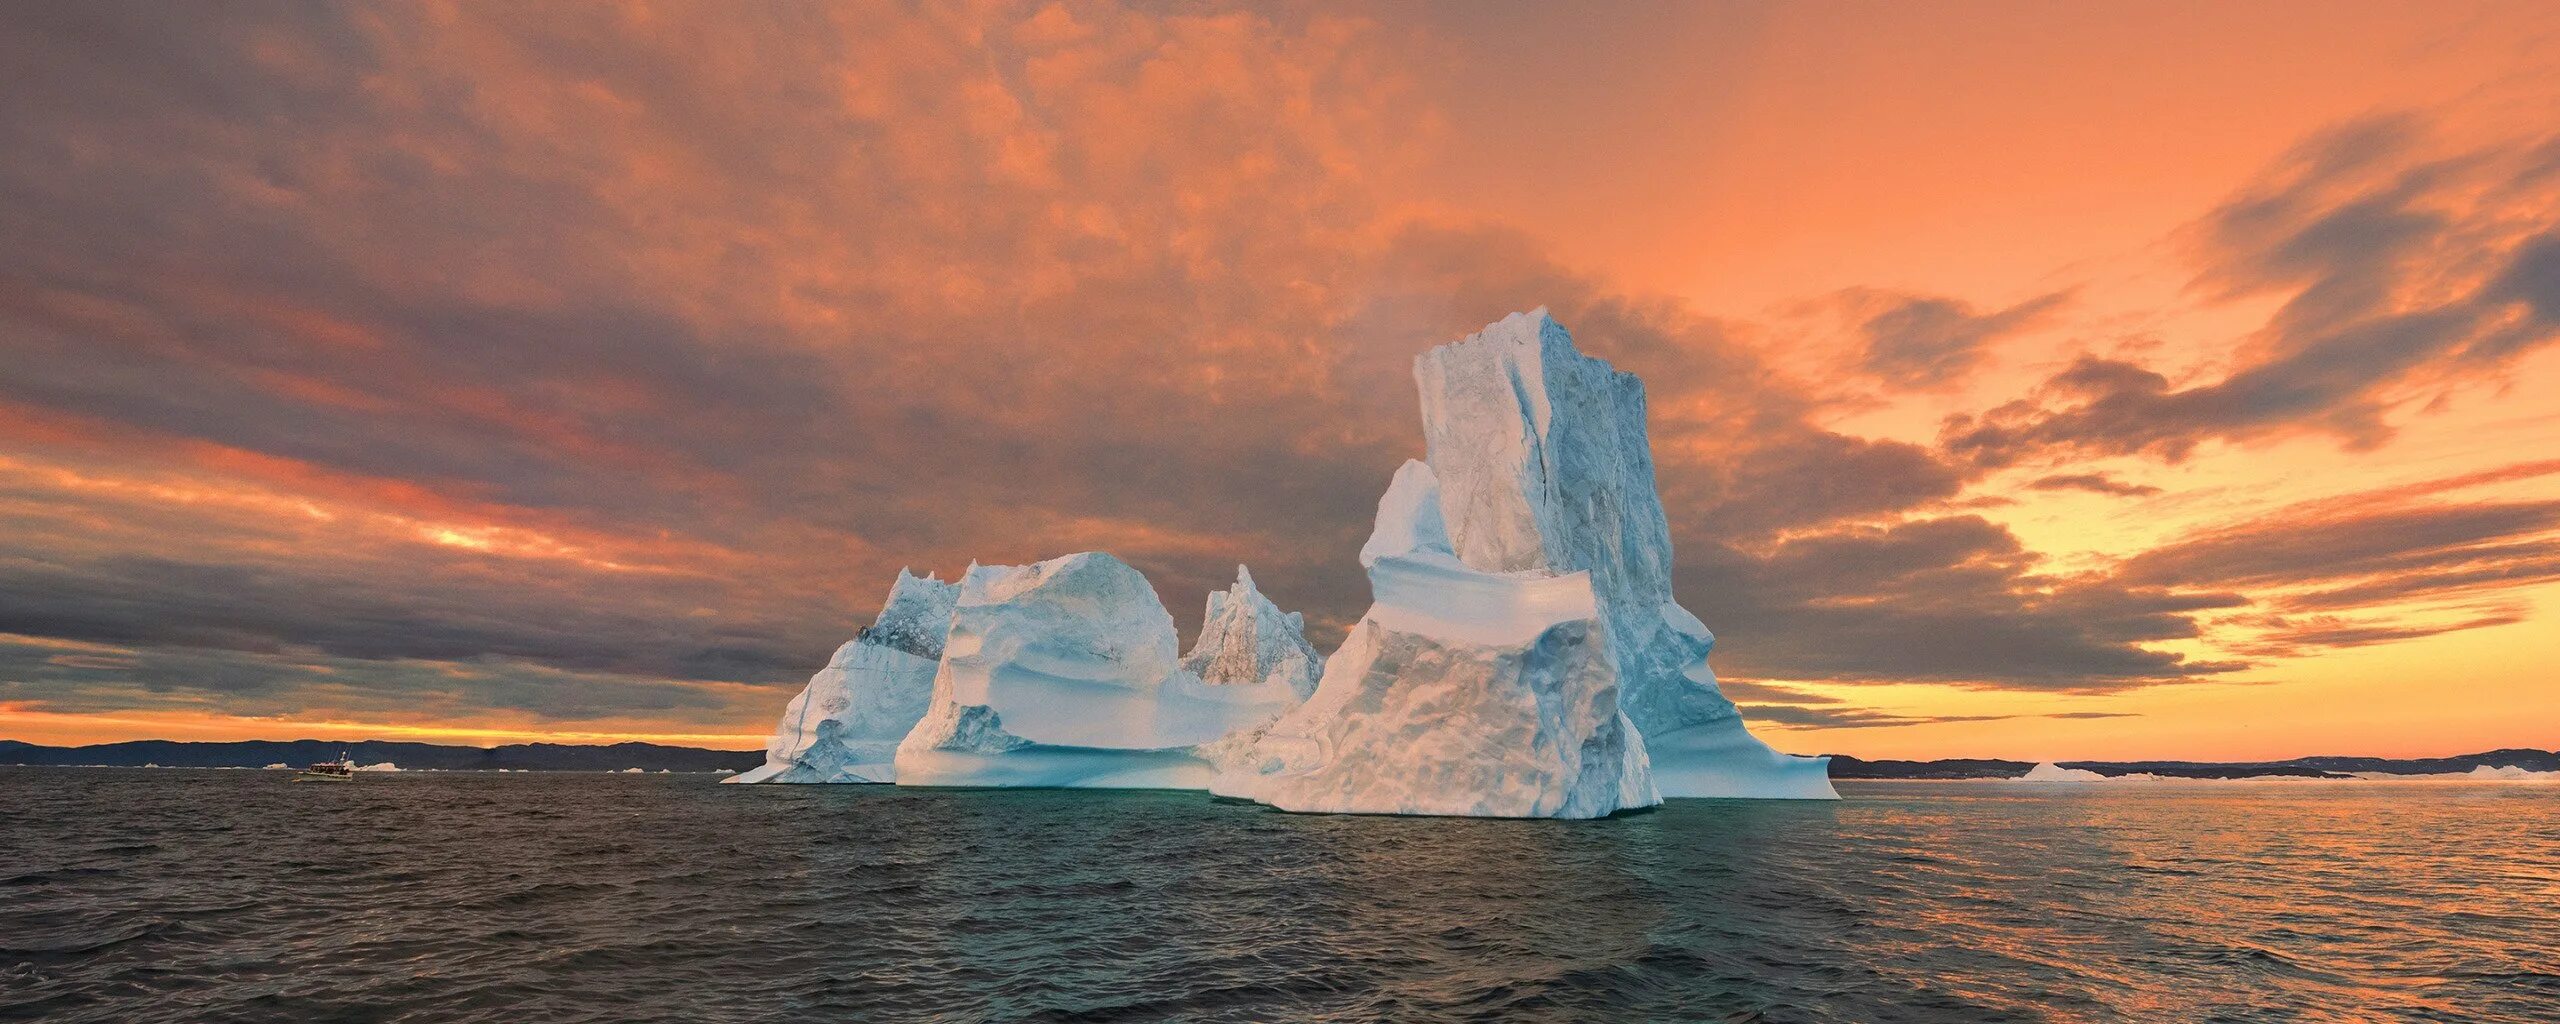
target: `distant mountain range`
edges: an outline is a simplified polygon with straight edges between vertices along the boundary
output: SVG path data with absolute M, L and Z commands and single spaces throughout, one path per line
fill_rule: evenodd
M 763 751 L 731 751 L 631 742 L 608 745 L 512 744 L 489 748 L 414 742 L 378 741 L 343 742 L 314 740 L 207 742 L 148 740 L 70 747 L 53 747 L 0 739 L 0 765 L 74 765 L 259 768 L 276 762 L 297 766 L 336 759 L 342 751 L 357 764 L 393 763 L 403 769 L 579 771 L 618 771 L 631 768 L 685 772 L 743 771 L 763 763 Z
M 148 740 L 60 748 L 0 739 L 0 765 L 70 766 L 74 765 L 259 768 L 276 762 L 298 766 L 346 755 L 360 764 L 391 762 L 404 769 L 577 771 L 666 770 L 681 772 L 743 771 L 763 763 L 763 751 L 732 751 L 631 742 L 610 745 L 512 744 L 490 748 L 411 742 L 379 741 L 344 742 L 315 740 L 207 742 Z M 2360 771 L 2405 774 L 2461 774 L 2481 766 L 2560 772 L 2560 751 L 2513 748 L 2441 758 L 2404 759 L 2346 756 L 2317 756 L 2265 762 L 2127 761 L 2064 761 L 2059 766 L 2113 775 L 2146 774 L 2186 778 L 2231 778 L 2269 776 L 2329 777 Z M 2003 759 L 1871 760 L 1832 754 L 1831 777 L 1840 780 L 1903 780 L 2013 778 L 2026 774 L 2035 763 Z
M 2463 774 L 2477 767 L 2516 767 L 2536 771 L 2560 771 L 2560 751 L 2511 748 L 2450 757 L 2406 759 L 2352 756 L 2315 756 L 2264 762 L 2133 761 L 2063 761 L 2059 767 L 2087 770 L 2110 776 L 2141 774 L 2185 778 L 2237 778 L 2275 776 L 2345 777 L 2354 772 L 2378 772 L 2396 774 Z M 2035 767 L 2033 762 L 1989 759 L 1897 760 L 1867 760 L 1845 755 L 1834 755 L 1830 765 L 1832 779 L 1907 780 L 1997 778 L 2015 778 Z

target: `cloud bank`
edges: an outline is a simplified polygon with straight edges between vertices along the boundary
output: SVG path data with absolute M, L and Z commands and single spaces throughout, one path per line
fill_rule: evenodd
M 1109 547 L 1146 571 L 1186 627 L 1239 560 L 1328 643 L 1367 600 L 1354 551 L 1384 479 L 1418 447 L 1409 356 L 1519 308 L 1549 305 L 1590 350 L 1646 377 L 1683 598 L 1725 636 L 1718 665 L 1741 679 L 1932 683 L 2044 693 L 2099 693 L 2223 678 L 2262 658 L 2516 620 L 2508 606 L 2432 626 L 2351 616 L 2417 595 L 2473 598 L 2558 575 L 2549 503 L 2371 499 L 2206 530 L 2106 568 L 2063 571 L 1965 503 L 1995 470 L 2041 466 L 2031 487 L 2141 500 L 2158 489 L 2062 465 L 2087 455 L 2185 459 L 2201 444 L 2311 431 L 2369 449 L 2430 402 L 2497 376 L 2560 329 L 2560 243 L 2546 225 L 2560 149 L 2547 141 L 2445 153 L 2416 117 L 2355 124 L 2308 143 L 2193 229 L 2198 288 L 2223 296 L 2286 296 L 2225 377 L 2197 382 L 2116 357 L 2082 357 L 2010 403 L 1950 420 L 1934 443 L 1855 435 L 1757 324 L 1617 287 L 1551 261 L 1527 230 L 1433 207 L 1418 169 L 1446 132 L 1381 26 L 1315 11 L 1084 6 L 168 7 L 104 4 L 0 11 L 0 394 L 0 703 L 65 712 L 160 708 L 546 722 L 635 715 L 746 727 L 864 619 L 900 565 L 944 571 Z M 1975 378 L 2019 332 L 2061 324 L 2075 301 L 2061 290 L 2002 308 L 1882 288 L 1856 290 L 1858 371 L 1890 390 L 1938 393 Z M 1773 698 L 1768 713 L 1808 724 L 1885 724 L 1892 717 Z M 2167 649 L 2221 632 L 2233 649 L 2206 657 Z

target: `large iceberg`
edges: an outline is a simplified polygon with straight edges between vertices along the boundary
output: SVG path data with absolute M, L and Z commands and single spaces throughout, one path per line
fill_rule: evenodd
M 902 568 L 873 624 L 842 646 L 786 708 L 760 767 L 721 780 L 725 783 L 895 783 L 894 755 L 900 743 L 925 714 L 960 588 L 929 575 L 919 578 Z
M 1837 798 L 1828 780 L 1827 759 L 1784 756 L 1749 734 L 1735 706 L 1722 695 L 1706 659 L 1715 642 L 1711 631 L 1672 598 L 1670 530 L 1656 487 L 1642 380 L 1576 350 L 1568 331 L 1542 309 L 1506 318 L 1465 339 L 1427 351 L 1415 360 L 1430 474 L 1437 486 L 1439 526 L 1458 560 L 1481 573 L 1587 572 L 1617 672 L 1619 704 L 1644 737 L 1655 783 L 1665 797 Z
M 1428 456 L 1397 471 L 1359 556 L 1370 577 L 1374 603 L 1330 658 L 1319 661 L 1298 615 L 1279 611 L 1241 566 L 1233 588 L 1209 595 L 1201 636 L 1186 656 L 1162 602 L 1134 567 L 1095 551 L 1024 566 L 973 566 L 957 587 L 903 574 L 879 623 L 843 648 L 786 712 L 764 766 L 732 781 L 892 781 L 905 785 L 1202 788 L 1298 811 L 1588 818 L 1655 804 L 1664 797 L 1834 798 L 1825 759 L 1785 756 L 1752 736 L 1706 662 L 1715 636 L 1672 597 L 1670 529 L 1655 484 L 1642 381 L 1576 350 L 1569 333 L 1542 310 L 1512 316 L 1415 359 Z
M 1248 682 L 1210 683 L 1181 664 L 1174 622 L 1142 574 L 1110 554 L 1086 552 L 1025 566 L 973 566 L 962 582 L 927 709 L 895 753 L 900 785 L 1128 788 L 1207 788 L 1223 740 L 1265 726 L 1296 703 L 1298 695 L 1283 673 Z
M 1408 462 L 1383 498 L 1371 541 L 1362 549 L 1376 601 L 1328 663 L 1312 698 L 1268 728 L 1243 755 L 1227 761 L 1212 790 L 1293 811 L 1527 817 L 1589 818 L 1659 803 L 1639 734 L 1619 709 L 1618 678 L 1588 573 L 1531 569 L 1493 574 L 1470 567 L 1455 557 L 1439 524 L 1439 497 L 1428 466 Z

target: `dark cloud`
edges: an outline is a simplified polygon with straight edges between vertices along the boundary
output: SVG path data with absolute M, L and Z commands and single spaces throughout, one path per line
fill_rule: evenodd
M 2246 667 L 2235 661 L 2197 660 L 2144 645 L 2199 636 L 2194 613 L 2245 605 L 2245 598 L 2227 591 L 2184 591 L 2096 576 L 2049 576 L 2036 571 L 2036 559 L 2004 528 L 1972 515 L 1800 534 L 1758 551 L 1691 541 L 1681 550 L 1682 599 L 1720 631 L 1719 668 L 1752 678 L 1941 682 L 1969 686 L 2076 692 L 2102 692 L 2210 678 Z
M 2527 616 L 2522 604 L 2488 600 L 2501 592 L 2560 580 L 2560 501 L 2460 500 L 2467 492 L 2560 471 L 2560 462 L 2523 463 L 2459 477 L 2309 502 L 2253 516 L 2246 522 L 2195 532 L 2136 555 L 2119 564 L 2115 575 L 2129 584 L 2173 588 L 2230 588 L 2251 592 L 2264 613 L 2234 618 L 2225 647 L 2250 658 L 2296 656 L 2327 648 L 2362 646 L 2511 624 Z M 2337 613 L 2358 611 L 2380 614 L 2353 618 Z
M 336 658 L 309 649 L 257 654 L 215 649 L 165 647 L 101 652 L 0 635 L 0 702 L 59 713 L 109 712 L 134 708 L 171 709 L 218 707 L 228 714 L 283 717 L 310 714 L 358 714 L 380 722 L 474 721 L 492 712 L 521 712 L 548 721 L 575 722 L 634 717 L 724 717 L 771 710 L 769 692 L 594 672 L 572 672 L 508 658 L 478 657 L 455 662 Z
M 2157 371 L 2118 360 L 2083 357 L 2028 398 L 1946 423 L 1941 442 L 1956 457 L 1983 468 L 2075 454 L 2146 454 L 2179 461 L 2206 439 L 2244 440 L 2304 431 L 2330 434 L 2358 450 L 2377 446 L 2392 435 L 2391 412 L 2505 371 L 2518 357 L 2560 338 L 2560 322 L 2550 315 L 2560 294 L 2560 242 L 2545 211 L 2560 194 L 2545 142 L 2496 147 L 2445 157 L 2423 145 L 2423 126 L 2404 116 L 2349 125 L 2304 145 L 2263 181 L 2215 211 L 2195 228 L 2200 291 L 2223 299 L 2278 294 L 2286 299 L 2260 332 L 2241 346 L 2239 367 L 2217 381 L 2178 387 Z
M 422 661 L 500 657 L 573 671 L 766 684 L 800 676 L 856 623 L 855 610 L 874 607 L 887 582 L 873 579 L 747 588 L 714 572 L 643 565 L 619 566 L 573 555 L 525 556 L 437 543 L 430 528 L 343 521 L 258 503 L 230 504 L 203 498 L 175 505 L 157 488 L 124 498 L 29 488 L 26 477 L 0 472 L 0 632 L 124 646 L 200 648 L 247 654 L 303 650 L 334 658 Z
M 2397 189 L 2355 177 L 2399 157 L 2395 143 L 2334 141 L 2292 177 L 2216 216 L 2217 287 L 2302 289 L 2251 365 L 2269 381 L 2204 397 L 2136 364 L 2084 359 L 2027 402 L 1951 432 L 1948 450 L 1833 431 L 1823 400 L 1773 366 L 1741 325 L 1579 276 L 1501 226 L 1418 223 L 1377 201 L 1419 138 L 1395 48 L 1318 12 L 1052 8 L 975 15 L 886 7 L 461 8 L 104 4 L 0 8 L 0 506 L 0 632 L 33 639 L 0 653 L 0 699 L 92 711 L 121 706 L 589 718 L 650 711 L 755 721 L 864 619 L 900 565 L 943 570 L 1108 548 L 1144 570 L 1186 630 L 1240 560 L 1328 646 L 1369 598 L 1353 554 L 1397 460 L 1421 452 L 1409 359 L 1512 311 L 1548 304 L 1588 349 L 1647 379 L 1660 484 L 1675 522 L 1684 598 L 1727 637 L 1718 664 L 1746 676 L 2097 691 L 2216 677 L 2236 666 L 2155 651 L 2258 582 L 2191 579 L 2168 554 L 2118 575 L 2052 576 L 2002 528 L 1947 510 L 1986 466 L 2057 448 L 2170 451 L 2202 434 L 2152 431 L 2168 405 L 2348 424 L 2370 396 L 2344 383 L 2396 345 L 2492 368 L 2534 344 L 2552 316 L 2554 245 L 2472 231 L 2415 169 Z M 1958 380 L 1994 341 L 2048 318 L 2059 294 L 1985 313 L 1957 300 L 1874 292 L 1860 322 L 1869 370 L 1902 387 Z M 2497 258 L 2435 307 L 2385 310 L 2369 291 L 2414 292 L 2412 251 L 2465 244 Z M 1807 722 L 1895 718 L 1736 682 L 1737 696 Z M 2479 560 L 2431 565 L 2435 586 L 2465 593 Z
M 2329 649 L 2364 646 L 2422 638 L 2446 633 L 2514 624 L 2525 620 L 2525 609 L 2511 606 L 2486 614 L 2447 620 L 2416 622 L 2380 622 L 2325 615 L 2294 616 L 2274 615 L 2245 619 L 2241 624 L 2257 631 L 2252 637 L 2229 644 L 2235 651 L 2254 657 L 2298 657 Z
M 1797 727 L 1837 729 L 1900 727 L 1923 725 L 2007 720 L 2021 716 L 2005 715 L 1907 715 L 1865 709 L 1781 706 L 1753 706 L 1746 711 L 1754 722 L 1768 722 Z
M 215 483 L 302 493 L 419 519 L 368 528 L 411 534 L 437 522 L 621 539 L 676 549 L 632 572 L 236 516 L 200 522 L 31 480 L 21 504 L 49 524 L 0 540 L 0 627 L 91 641 L 414 662 L 500 657 L 562 669 L 773 683 L 796 680 L 844 636 L 901 563 L 946 570 L 1108 546 L 1149 571 L 1184 620 L 1247 559 L 1277 595 L 1340 611 L 1357 576 L 1310 553 L 1349 551 L 1400 446 L 1367 409 L 1345 411 L 1324 382 L 1331 358 L 1311 346 L 1371 216 L 1348 167 L 1392 162 L 1392 125 L 1367 120 L 1394 90 L 1357 37 L 1315 18 L 999 12 L 989 23 L 881 10 L 466 12 L 251 5 L 181 12 L 115 5 L 0 14 L 12 85 L 0 98 L 0 219 L 14 241 L 0 260 L 0 407 L 23 452 L 110 478 L 210 462 Z M 167 532 L 83 530 L 140 515 Z
M 2127 497 L 2146 497 L 2162 493 L 2162 489 L 2155 486 L 2127 483 L 2099 473 L 2047 475 L 2030 481 L 2026 486 L 2030 489 L 2043 491 L 2078 490 L 2107 495 Z
M 1810 728 L 1843 729 L 1904 727 L 1940 724 L 2015 720 L 2032 718 L 2053 719 L 2100 719 L 2140 716 L 2121 713 L 2101 712 L 2075 712 L 2048 714 L 1909 715 L 1890 712 L 1852 708 L 1751 705 L 1745 713 L 1753 720 Z
M 1731 700 L 1752 705 L 1775 704 L 1788 705 L 1822 705 L 1844 703 L 1840 698 L 1757 681 L 1723 676 L 1719 681 L 1720 690 Z
M 2047 294 L 2000 310 L 1984 312 L 1963 301 L 1942 297 L 1859 291 L 1843 296 L 1843 301 L 1859 314 L 1858 333 L 1862 344 L 1858 359 L 1860 369 L 1893 387 L 1905 389 L 1941 388 L 1961 381 L 1983 362 L 1990 344 L 2004 336 L 2045 322 L 2069 300 L 2065 293 Z
M 2317 606 L 2335 592 L 2320 587 L 2352 581 L 2386 579 L 2394 588 L 2386 598 L 2437 592 L 2463 573 L 2486 568 L 2510 574 L 2535 571 L 2537 563 L 2560 553 L 2560 539 L 2548 535 L 2560 527 L 2560 502 L 2396 503 L 2375 508 L 2326 501 L 2282 510 L 2239 524 L 2186 537 L 2127 559 L 2118 572 L 2124 580 L 2155 585 L 2306 589 L 2299 597 Z

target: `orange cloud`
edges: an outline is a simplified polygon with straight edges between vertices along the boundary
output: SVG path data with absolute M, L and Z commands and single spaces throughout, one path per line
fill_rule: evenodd
M 1644 375 L 1686 596 L 1725 637 L 1721 664 L 1842 703 L 1770 702 L 1803 729 L 2055 728 L 2068 709 L 1886 705 L 1913 686 L 1945 702 L 2209 689 L 2327 646 L 2454 642 L 2534 618 L 2514 585 L 2464 583 L 2470 615 L 2403 610 L 2386 595 L 2317 611 L 2286 604 L 2312 583 L 2241 576 L 2211 542 L 2267 520 L 2340 531 L 2384 512 L 2311 516 L 2306 503 L 2383 487 L 2331 462 L 2317 480 L 2271 481 L 2260 447 L 2345 437 L 2411 476 L 2502 473 L 2554 427 L 2504 411 L 2499 386 L 2549 379 L 2548 143 L 2437 111 L 2447 85 L 2511 66 L 2493 29 L 2446 29 L 2448 53 L 2346 78 L 2319 53 L 2395 54 L 2423 12 L 2355 9 L 2310 27 L 2243 11 L 2211 16 L 2236 39 L 2314 31 L 2314 43 L 2197 53 L 2176 26 L 2046 10 L 1954 40 L 1921 17 L 1869 32 L 1817 11 L 1375 12 L 1052 5 L 748 7 L 673 3 L 571 9 L 430 4 L 298 11 L 80 12 L 9 19 L 44 86 L 0 99 L 13 153 L 0 178 L 12 239 L 0 276 L 0 633 L 0 697 L 29 712 L 119 722 L 355 722 L 420 729 L 743 735 L 858 622 L 893 573 L 1114 547 L 1144 568 L 1182 619 L 1243 560 L 1283 602 L 1338 624 L 1364 600 L 1353 551 L 1388 471 L 1417 447 L 1408 357 L 1512 310 L 1551 305 L 1590 349 Z M 2539 533 L 2466 539 L 2464 571 L 2534 566 Z M 2422 112 L 2327 135 L 2260 171 L 2289 142 L 2383 100 Z M 2397 564 L 2319 587 L 2430 588 L 2446 578 Z M 2414 455 L 2456 421 L 2480 451 Z M 2308 101 L 2296 74 L 2356 99 Z M 2102 106 L 2129 88 L 2159 109 Z M 151 57 L 183 47 L 187 75 Z

